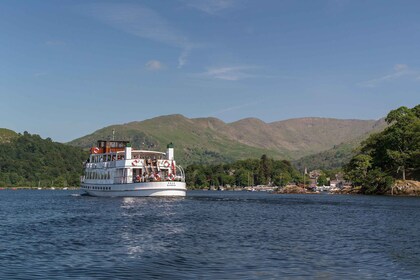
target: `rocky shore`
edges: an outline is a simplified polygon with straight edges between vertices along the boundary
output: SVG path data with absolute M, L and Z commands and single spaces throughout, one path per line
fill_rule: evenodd
M 281 188 L 274 193 L 281 194 L 315 194 L 316 192 L 308 190 L 302 186 L 290 185 L 284 186 L 286 187 Z
M 402 196 L 420 196 L 420 181 L 408 180 L 402 181 L 404 180 L 397 180 L 394 185 L 385 195 Z M 280 194 L 314 194 L 318 193 L 311 190 L 303 187 L 303 186 L 290 185 L 282 188 L 274 192 Z M 361 188 L 359 187 L 346 186 L 342 188 L 336 188 L 328 192 L 334 194 L 361 194 Z
M 393 187 L 389 193 L 389 195 L 414 196 L 420 196 L 420 182 L 418 181 L 409 180 L 401 181 L 403 180 L 399 180 L 397 181 L 396 181 Z

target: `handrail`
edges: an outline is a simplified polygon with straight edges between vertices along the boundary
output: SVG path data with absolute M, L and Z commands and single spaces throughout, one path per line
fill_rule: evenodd
M 175 166 L 180 170 L 181 174 L 181 181 L 183 181 L 184 183 L 185 179 L 185 172 L 182 166 L 180 165 Z

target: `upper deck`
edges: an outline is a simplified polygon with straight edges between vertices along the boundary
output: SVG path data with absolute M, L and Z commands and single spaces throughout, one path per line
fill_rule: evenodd
M 137 150 L 131 149 L 131 145 L 129 141 L 113 140 L 99 140 L 96 147 L 91 148 L 90 162 L 103 162 L 119 160 L 123 160 L 128 158 L 131 159 L 159 160 L 166 159 L 166 153 L 157 151 L 145 150 Z M 129 152 L 131 154 L 129 156 L 125 153 Z
M 116 153 L 122 151 L 129 145 L 129 141 L 113 140 L 98 140 L 97 142 L 97 146 L 93 148 L 91 148 L 91 154 L 97 154 Z

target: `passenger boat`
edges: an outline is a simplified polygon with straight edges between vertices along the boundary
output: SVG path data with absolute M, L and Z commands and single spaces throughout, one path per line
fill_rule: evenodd
M 181 166 L 176 164 L 174 157 L 174 148 L 172 143 L 168 144 L 166 153 L 157 151 L 141 150 L 133 150 L 129 141 L 117 141 L 99 140 L 96 147 L 91 148 L 89 158 L 84 164 L 84 173 L 81 179 L 81 189 L 91 196 L 104 196 L 108 197 L 117 196 L 186 196 L 185 172 Z

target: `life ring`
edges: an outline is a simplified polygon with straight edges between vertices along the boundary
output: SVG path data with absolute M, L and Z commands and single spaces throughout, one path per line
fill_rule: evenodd
M 132 162 L 132 166 L 137 166 L 137 165 L 139 161 L 140 160 L 136 159 Z
M 166 159 L 163 164 L 164 167 L 169 167 L 170 165 L 170 164 Z
M 161 178 L 159 174 L 157 172 L 154 177 L 155 177 L 155 180 L 160 181 Z

